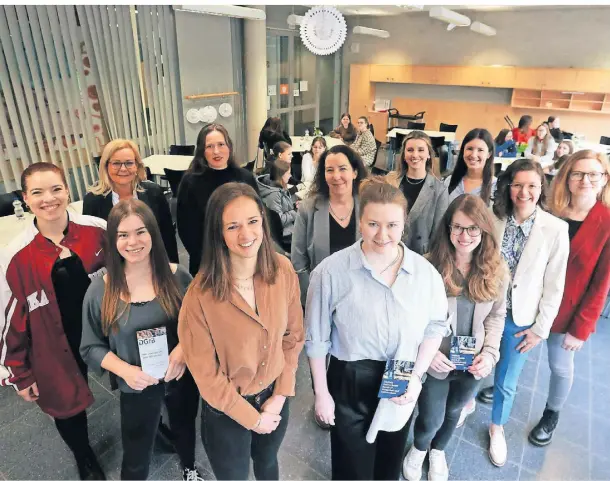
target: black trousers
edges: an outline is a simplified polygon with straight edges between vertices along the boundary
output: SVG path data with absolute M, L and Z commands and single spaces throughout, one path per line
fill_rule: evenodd
M 469 372 L 453 371 L 442 381 L 429 375 L 423 386 L 418 402 L 419 415 L 416 420 L 414 430 L 414 446 L 419 450 L 424 451 L 431 449 L 444 450 L 451 438 L 456 428 L 462 409 L 475 394 L 482 380 L 476 380 Z
M 120 401 L 123 454 L 121 473 L 121 479 L 138 480 L 147 479 L 163 403 L 166 403 L 171 429 L 174 436 L 174 443 L 183 468 L 188 466 L 191 470 L 194 466 L 195 448 L 195 424 L 199 395 L 192 376 L 187 370 L 181 380 L 148 387 L 140 393 L 127 393 L 121 392 Z M 168 393 L 166 398 L 166 387 Z
M 369 444 L 365 438 L 379 401 L 378 394 L 386 362 L 367 360 L 347 362 L 331 357 L 327 375 L 329 391 L 335 402 L 335 425 L 331 430 L 331 446 L 332 480 L 341 480 L 371 479 L 380 480 L 398 480 L 405 451 L 411 420 L 408 421 L 404 428 L 396 432 L 379 432 L 374 444 Z
M 204 447 L 214 474 L 217 480 L 247 480 L 249 475 L 249 464 L 252 457 L 254 474 L 257 480 L 279 480 L 279 469 L 277 455 L 287 429 L 289 416 L 289 400 L 287 399 L 280 414 L 282 418 L 276 430 L 269 434 L 258 434 L 242 426 L 224 413 L 213 408 L 203 399 L 201 422 L 201 435 Z M 244 398 L 260 412 L 262 404 L 272 395 L 273 385 L 256 395 Z

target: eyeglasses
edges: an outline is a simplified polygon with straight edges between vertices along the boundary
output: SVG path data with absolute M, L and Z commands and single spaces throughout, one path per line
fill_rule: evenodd
M 512 183 L 514 184 L 510 184 L 511 188 L 518 191 L 525 189 L 530 191 L 534 190 L 541 189 L 541 184 L 530 184 Z
M 479 237 L 481 234 L 481 230 L 479 226 L 471 226 L 465 227 L 455 224 L 449 224 L 450 232 L 457 236 L 461 235 L 465 230 L 470 237 Z
M 136 166 L 136 162 L 132 160 L 128 161 L 112 161 L 108 163 L 109 167 L 115 171 L 119 171 L 123 165 L 128 170 L 132 169 Z
M 596 183 L 600 181 L 607 173 L 601 172 L 591 172 L 571 171 L 568 177 L 572 180 L 583 181 L 586 176 L 591 183 Z

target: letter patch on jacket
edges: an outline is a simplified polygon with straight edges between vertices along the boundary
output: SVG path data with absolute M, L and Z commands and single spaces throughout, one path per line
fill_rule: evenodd
M 35 292 L 28 296 L 27 295 L 27 300 L 29 308 L 29 312 L 31 312 L 38 308 L 49 304 L 48 299 L 44 290 L 40 290 L 40 297 L 38 300 L 38 292 Z

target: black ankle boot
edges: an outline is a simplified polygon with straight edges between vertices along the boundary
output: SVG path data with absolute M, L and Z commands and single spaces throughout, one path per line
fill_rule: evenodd
M 545 446 L 551 443 L 554 431 L 557 427 L 559 416 L 559 412 L 545 408 L 542 418 L 529 434 L 528 439 L 532 444 L 540 447 Z
M 486 404 L 490 404 L 493 403 L 493 385 L 492 387 L 488 387 L 481 390 L 478 394 L 477 399 L 481 402 Z
M 81 458 L 76 460 L 80 478 L 82 480 L 105 480 L 107 479 L 97 459 L 92 450 L 87 455 Z

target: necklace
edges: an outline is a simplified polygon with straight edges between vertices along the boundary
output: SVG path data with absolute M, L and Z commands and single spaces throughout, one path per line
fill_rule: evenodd
M 239 290 L 247 291 L 251 291 L 254 290 L 254 285 L 252 284 L 248 284 L 244 285 L 244 284 L 233 283 L 234 286 Z
M 396 263 L 399 259 L 401 255 L 401 250 L 399 246 L 397 253 L 397 255 L 393 261 L 379 273 L 382 274 L 386 271 L 391 267 L 396 264 Z
M 408 183 L 412 185 L 418 185 L 422 183 L 425 179 L 425 177 L 415 182 L 412 182 L 407 175 L 405 178 L 407 182 Z
M 238 280 L 245 281 L 249 280 L 253 278 L 253 274 L 252 276 L 250 276 L 246 278 L 241 278 L 233 277 L 233 279 Z
M 341 217 L 335 213 L 331 203 L 329 201 L 329 205 L 331 214 L 341 222 L 342 222 L 347 219 L 351 215 L 353 208 L 353 203 L 349 210 L 348 214 L 343 217 Z

